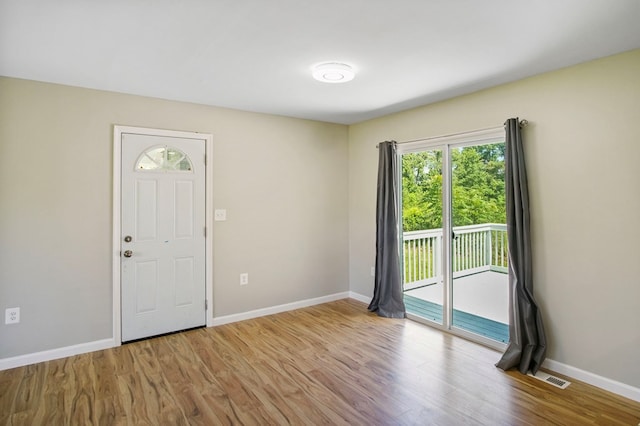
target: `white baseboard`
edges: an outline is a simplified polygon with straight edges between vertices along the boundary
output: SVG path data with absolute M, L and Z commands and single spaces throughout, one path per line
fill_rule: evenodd
M 350 291 L 348 297 L 364 303 L 368 305 L 371 301 L 372 298 L 369 296 L 365 296 L 361 294 Z
M 0 359 L 0 371 L 23 366 L 62 358 L 95 351 L 110 348 L 116 346 L 115 342 L 113 338 L 100 340 L 54 349 L 33 353 L 8 358 Z
M 347 298 L 350 297 L 349 291 L 326 296 L 289 303 L 250 311 L 213 318 L 212 326 L 216 326 L 265 316 L 302 308 Z
M 627 398 L 640 402 L 640 389 L 587 371 L 550 359 L 547 359 L 543 362 L 542 367 L 557 373 L 567 376 Z

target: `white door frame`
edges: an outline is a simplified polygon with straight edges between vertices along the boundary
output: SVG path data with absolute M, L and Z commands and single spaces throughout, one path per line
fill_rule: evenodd
M 204 140 L 206 157 L 205 168 L 205 224 L 206 228 L 205 241 L 205 294 L 207 307 L 205 311 L 207 328 L 213 325 L 213 240 L 212 236 L 213 224 L 213 170 L 211 163 L 213 148 L 213 138 L 211 134 L 145 128 L 128 126 L 114 125 L 113 154 L 113 204 L 112 223 L 113 235 L 112 244 L 113 320 L 113 338 L 116 346 L 121 345 L 121 255 L 120 251 L 121 241 L 121 171 L 122 135 L 128 133 L 144 135 L 171 137 L 190 139 Z

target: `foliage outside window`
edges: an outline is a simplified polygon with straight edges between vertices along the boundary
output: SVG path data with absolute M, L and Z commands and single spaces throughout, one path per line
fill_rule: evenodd
M 504 153 L 504 143 L 454 148 L 451 153 L 452 169 L 452 202 L 453 226 L 461 226 L 486 223 L 506 223 Z M 403 154 L 402 174 L 403 232 L 442 228 L 442 151 L 437 150 Z

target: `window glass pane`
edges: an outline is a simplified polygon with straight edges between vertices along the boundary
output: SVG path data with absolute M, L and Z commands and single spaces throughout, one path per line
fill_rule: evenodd
M 174 164 L 178 162 L 183 158 L 186 156 L 183 153 L 172 148 L 168 148 L 166 151 L 167 155 L 167 161 L 172 164 Z
M 167 153 L 168 167 L 174 170 L 189 171 L 191 170 L 191 164 L 189 160 L 183 152 L 170 148 L 168 148 Z
M 137 164 L 136 169 L 141 170 L 154 170 L 159 168 L 159 165 L 153 161 L 149 156 L 143 155 L 140 159 Z
M 150 159 L 160 166 L 162 165 L 164 157 L 165 148 L 156 148 L 145 152 L 145 155 L 149 157 Z
M 403 154 L 402 159 L 402 199 L 404 300 L 407 312 L 439 324 L 444 324 L 444 306 L 443 302 L 444 278 L 442 265 L 444 252 L 442 243 L 443 229 L 443 149 L 435 148 L 419 152 Z
M 190 162 L 188 158 L 184 157 L 176 166 L 176 170 L 187 171 L 191 171 L 192 169 L 191 163 Z

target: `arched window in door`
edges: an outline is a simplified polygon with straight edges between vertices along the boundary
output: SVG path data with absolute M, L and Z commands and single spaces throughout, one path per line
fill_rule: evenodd
M 192 172 L 193 168 L 190 160 L 187 155 L 178 149 L 167 146 L 155 146 L 148 149 L 141 154 L 136 163 L 135 170 L 140 171 L 167 172 Z

